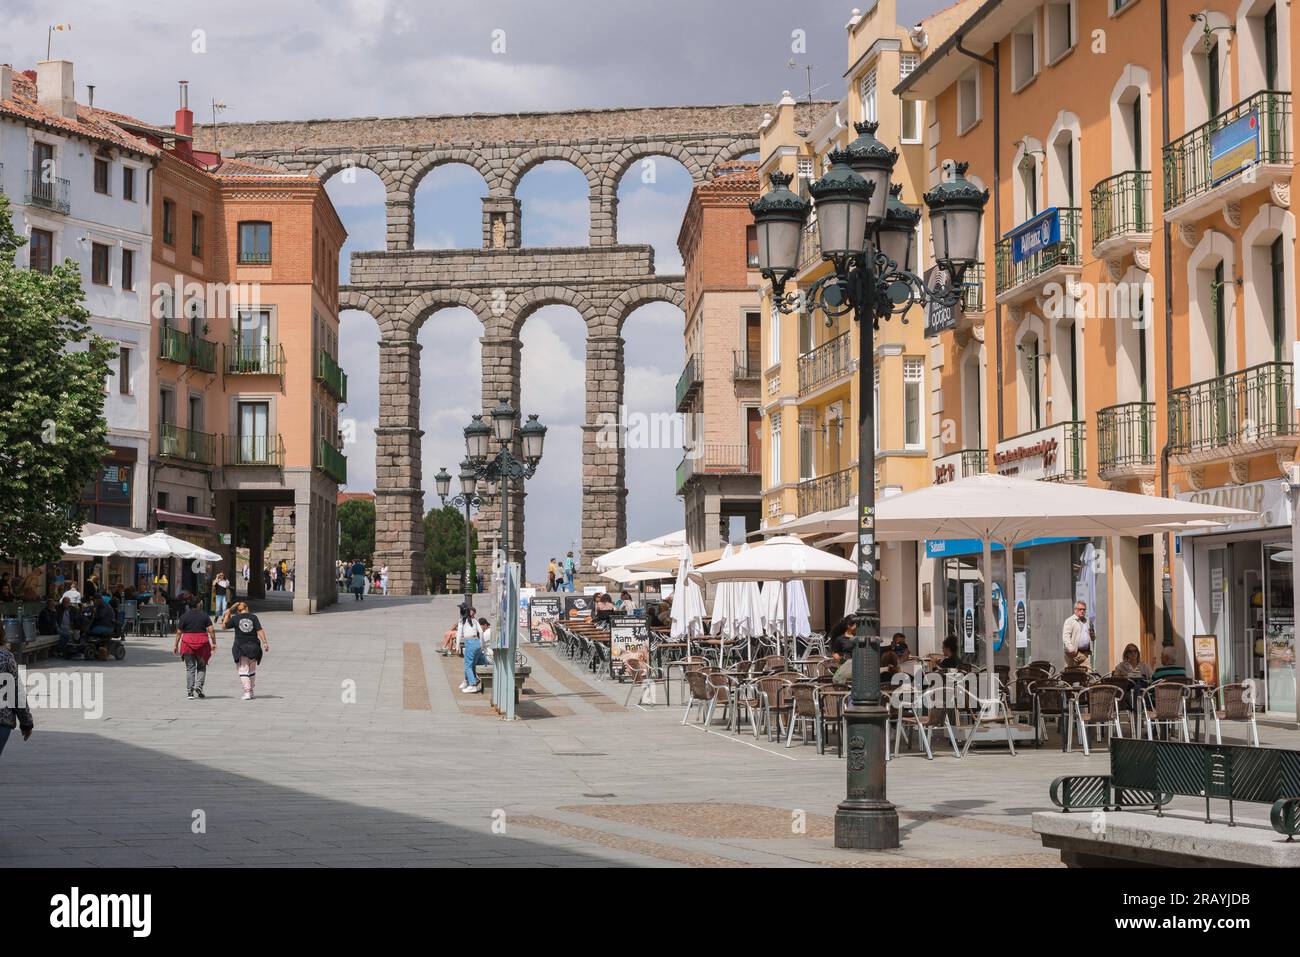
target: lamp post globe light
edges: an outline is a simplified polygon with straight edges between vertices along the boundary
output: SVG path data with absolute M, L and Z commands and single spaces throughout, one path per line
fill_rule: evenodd
M 874 403 L 865 365 L 874 352 L 874 334 L 880 320 L 898 315 L 903 323 L 912 304 L 955 305 L 960 299 L 963 274 L 978 258 L 981 216 L 989 195 L 964 178 L 967 164 L 955 164 L 953 177 L 926 193 L 935 263 L 950 281 L 930 289 L 913 270 L 915 228 L 921 214 L 902 204 L 889 179 L 898 154 L 875 138 L 876 123 L 857 123 L 857 140 L 830 154 L 831 169 L 811 186 L 824 258 L 835 268 L 804 291 L 786 293 L 786 286 L 798 270 L 800 238 L 813 207 L 787 188 L 792 178 L 781 171 L 770 174 L 771 189 L 751 205 L 757 231 L 760 274 L 771 283 L 773 305 L 783 313 L 822 311 L 828 324 L 851 311 L 859 326 L 858 421 L 858 601 L 850 699 L 844 710 L 847 729 L 847 794 L 835 813 L 835 845 L 842 848 L 885 849 L 898 847 L 898 812 L 886 797 L 885 743 L 887 712 L 881 693 L 879 595 L 876 581 Z
M 462 579 L 462 592 L 465 603 L 469 605 L 473 590 L 471 579 L 472 558 L 471 539 L 471 509 L 481 509 L 486 503 L 486 496 L 480 496 L 476 491 L 477 477 L 467 460 L 461 462 L 459 476 L 461 491 L 451 498 L 451 504 L 464 511 L 465 531 L 465 552 Z M 444 506 L 448 503 L 452 477 L 443 466 L 435 476 L 435 484 L 436 490 Z
M 502 396 L 497 405 L 490 411 L 491 425 L 483 421 L 483 415 L 474 415 L 464 431 L 467 456 L 461 470 L 462 496 L 475 489 L 476 498 L 496 500 L 499 493 L 501 509 L 501 550 L 504 557 L 509 555 L 509 496 L 511 479 L 526 480 L 534 476 L 542 456 L 547 428 L 539 422 L 536 414 L 530 415 L 522 428 L 518 427 L 519 414 L 506 396 Z M 510 448 L 517 438 L 521 447 L 523 459 L 516 458 Z M 494 441 L 499 450 L 492 454 Z

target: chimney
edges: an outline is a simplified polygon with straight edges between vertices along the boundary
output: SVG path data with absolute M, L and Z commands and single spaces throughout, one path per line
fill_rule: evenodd
M 177 153 L 187 156 L 191 155 L 192 143 L 188 137 L 192 137 L 193 127 L 193 114 L 188 105 L 188 81 L 179 81 L 179 107 L 176 111 L 174 129 L 178 136 L 175 147 Z
M 37 62 L 37 102 L 41 109 L 75 121 L 77 114 L 72 60 L 47 60 Z
M 13 95 L 12 85 L 13 71 L 10 65 L 6 64 L 0 64 L 0 101 L 11 99 Z

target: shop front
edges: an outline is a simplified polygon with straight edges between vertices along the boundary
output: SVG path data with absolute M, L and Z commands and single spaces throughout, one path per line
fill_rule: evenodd
M 1180 500 L 1245 509 L 1257 513 L 1258 518 L 1209 532 L 1184 533 L 1175 539 L 1175 554 L 1180 566 L 1183 658 L 1191 675 L 1214 685 L 1247 681 L 1254 690 L 1257 709 L 1282 719 L 1296 718 L 1295 627 L 1291 500 L 1280 481 L 1272 480 L 1179 493 Z

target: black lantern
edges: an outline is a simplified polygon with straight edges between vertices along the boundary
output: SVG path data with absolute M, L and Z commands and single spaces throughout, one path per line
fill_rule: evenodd
M 492 425 L 498 442 L 507 446 L 512 442 L 518 414 L 506 396 L 502 396 L 497 406 L 491 410 Z
M 482 421 L 482 415 L 472 415 L 471 423 L 464 430 L 467 454 L 468 459 L 472 462 L 481 462 L 487 459 L 490 452 L 492 433 L 492 428 Z
M 445 466 L 440 468 L 439 472 L 434 476 L 436 492 L 441 499 L 445 500 L 450 491 L 451 475 L 446 471 Z
M 762 275 L 782 286 L 796 273 L 799 265 L 800 247 L 803 229 L 811 208 L 809 203 L 787 188 L 793 177 L 786 173 L 776 171 L 768 175 L 772 188 L 750 206 L 756 226 L 759 268 Z
M 968 163 L 956 163 L 954 177 L 926 193 L 923 198 L 929 208 L 934 257 L 937 265 L 958 281 L 968 266 L 978 261 L 982 212 L 990 194 L 987 189 L 981 190 L 965 178 Z
M 540 460 L 542 456 L 545 437 L 548 429 L 538 421 L 538 415 L 532 413 L 520 431 L 523 449 L 523 455 L 526 461 L 534 463 Z
M 916 227 L 921 215 L 919 211 L 908 206 L 899 200 L 902 184 L 891 185 L 884 218 L 877 227 L 876 233 L 878 250 L 892 261 L 898 270 L 914 271 L 913 253 L 915 246 Z
M 467 459 L 460 464 L 459 479 L 462 494 L 467 497 L 473 496 L 476 490 L 477 482 L 477 474 Z M 451 477 L 448 476 L 448 483 Z
M 897 150 L 888 147 L 874 136 L 879 124 L 873 121 L 853 124 L 859 136 L 846 146 L 842 153 L 847 154 L 847 165 L 873 186 L 867 213 L 867 223 L 869 228 L 883 221 L 886 215 L 888 199 L 890 195 L 890 177 L 899 155 Z
M 847 165 L 848 153 L 836 150 L 830 154 L 831 168 L 825 176 L 811 184 L 810 190 L 814 198 L 823 257 L 839 262 L 861 255 L 865 247 L 867 232 L 867 215 L 874 186 Z

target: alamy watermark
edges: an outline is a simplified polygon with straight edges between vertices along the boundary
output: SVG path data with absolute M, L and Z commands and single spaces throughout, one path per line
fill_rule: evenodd
M 82 711 L 86 720 L 97 720 L 103 716 L 103 672 L 29 670 L 20 665 L 17 681 L 10 673 L 0 673 L 0 707 L 13 708 L 52 709 Z

